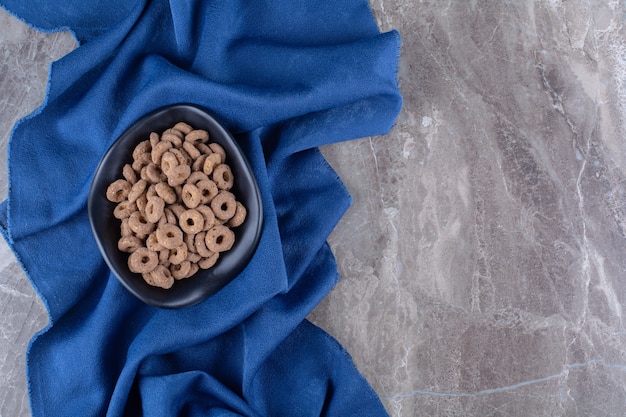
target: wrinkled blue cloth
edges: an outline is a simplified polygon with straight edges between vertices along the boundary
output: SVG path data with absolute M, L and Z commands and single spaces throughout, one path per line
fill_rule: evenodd
M 47 99 L 42 106 L 15 126 L 9 145 L 9 197 L 0 207 L 1 230 L 48 309 L 51 324 L 32 340 L 26 361 L 32 412 L 36 416 L 387 416 L 381 402 L 336 340 L 304 319 L 338 280 L 337 266 L 325 240 L 351 202 L 346 189 L 316 148 L 320 145 L 389 132 L 401 106 L 396 77 L 400 38 L 396 32 L 380 34 L 366 0 L 231 0 L 116 0 L 106 1 L 0 0 L 4 8 L 41 31 L 71 30 L 80 47 L 51 65 Z M 218 293 L 193 307 L 167 311 L 143 304 L 125 290 L 106 267 L 90 230 L 86 206 L 91 180 L 101 158 L 113 141 L 138 119 L 160 107 L 177 103 L 194 103 L 207 109 L 233 133 L 253 167 L 263 197 L 264 225 L 259 247 L 245 271 Z

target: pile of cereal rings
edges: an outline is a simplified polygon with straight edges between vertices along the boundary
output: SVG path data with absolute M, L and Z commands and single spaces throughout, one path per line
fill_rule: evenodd
M 131 272 L 141 274 L 147 284 L 166 289 L 172 288 L 175 281 L 191 277 L 201 269 L 209 269 L 215 265 L 221 253 L 230 250 L 235 242 L 235 235 L 232 229 L 244 223 L 247 212 L 245 206 L 230 192 L 235 182 L 230 166 L 226 164 L 226 153 L 221 145 L 209 142 L 209 134 L 206 130 L 196 129 L 184 122 L 179 122 L 159 135 L 155 132 L 135 147 L 132 153 L 132 162 L 123 166 L 122 177 L 108 185 L 106 196 L 108 200 L 117 204 L 113 212 L 114 216 L 121 221 L 121 236 L 118 242 L 118 250 L 129 253 L 128 266 Z

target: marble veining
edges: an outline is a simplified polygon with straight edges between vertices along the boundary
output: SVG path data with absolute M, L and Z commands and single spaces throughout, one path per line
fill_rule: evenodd
M 405 105 L 391 134 L 327 146 L 322 150 L 353 196 L 354 203 L 329 239 L 343 278 L 309 317 L 343 343 L 392 416 L 450 415 L 477 416 L 626 416 L 626 97 L 626 3 L 615 0 L 434 1 L 372 0 L 371 4 L 381 30 L 399 29 L 403 40 L 398 74 Z M 47 65 L 76 47 L 69 33 L 42 35 L 0 11 L 0 153 L 0 198 L 6 197 L 6 146 L 11 125 L 38 106 L 44 97 Z M 3 241 L 0 253 L 0 416 L 29 416 L 24 358 L 29 338 L 47 323 L 45 309 Z

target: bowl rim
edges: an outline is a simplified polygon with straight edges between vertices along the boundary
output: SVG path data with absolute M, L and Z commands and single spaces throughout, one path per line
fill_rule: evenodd
M 181 103 L 161 107 L 139 118 L 114 140 L 103 155 L 93 175 L 88 198 L 88 215 L 92 232 L 102 256 L 112 273 L 123 286 L 136 297 L 145 303 L 156 307 L 169 308 L 182 308 L 196 304 L 216 293 L 234 279 L 244 270 L 256 251 L 260 240 L 263 224 L 263 206 L 259 187 L 248 159 L 235 139 L 206 109 L 194 104 Z M 140 275 L 130 272 L 125 261 L 121 262 L 120 258 L 127 259 L 128 255 L 123 253 L 117 249 L 117 239 L 119 239 L 119 220 L 112 216 L 112 211 L 116 204 L 108 201 L 105 196 L 106 188 L 112 179 L 122 178 L 121 168 L 124 164 L 132 161 L 132 150 L 139 142 L 148 138 L 150 131 L 156 131 L 160 133 L 165 129 L 174 125 L 173 120 L 184 121 L 192 125 L 196 129 L 207 129 L 211 138 L 225 148 L 229 164 L 235 177 L 235 185 L 232 189 L 238 200 L 244 201 L 248 214 L 246 220 L 242 226 L 233 229 L 237 238 L 234 246 L 230 251 L 223 253 L 215 266 L 207 270 L 201 270 L 193 277 L 175 282 L 171 289 L 164 289 L 148 285 Z M 117 226 L 114 232 L 103 227 L 110 224 L 114 219 Z M 117 238 L 112 246 L 111 238 L 116 232 Z M 108 242 L 103 234 L 109 234 Z M 122 161 L 120 155 L 127 155 Z

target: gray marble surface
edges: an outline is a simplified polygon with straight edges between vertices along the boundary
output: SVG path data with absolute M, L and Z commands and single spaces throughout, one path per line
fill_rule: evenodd
M 626 146 L 626 3 L 615 0 L 428 1 L 372 0 L 372 6 L 382 30 L 399 29 L 403 38 L 399 77 L 405 103 L 392 133 L 326 147 L 323 151 L 353 194 L 354 204 L 330 238 L 343 279 L 309 317 L 333 335 L 345 346 L 392 416 L 626 416 L 626 408 Z M 44 97 L 47 65 L 75 47 L 68 33 L 43 35 L 0 11 L 0 198 L 6 195 L 6 145 L 12 124 L 37 107 Z M 25 354 L 30 337 L 47 323 L 46 310 L 3 241 L 0 245 L 0 416 L 29 416 L 25 374 Z

